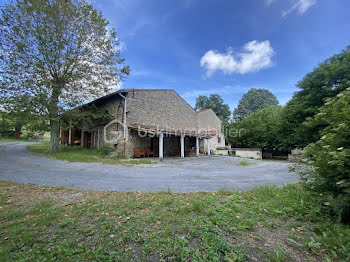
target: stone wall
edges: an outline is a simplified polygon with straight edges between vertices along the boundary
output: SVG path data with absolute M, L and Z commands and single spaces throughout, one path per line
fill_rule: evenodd
M 262 159 L 262 150 L 260 149 L 241 148 L 232 148 L 233 152 L 233 155 L 241 157 L 251 158 L 256 159 Z
M 291 152 L 292 153 L 288 154 L 288 161 L 291 162 L 301 162 L 303 158 L 304 152 L 304 150 L 296 148 L 296 149 L 291 150 Z
M 210 147 L 214 154 L 217 154 L 228 155 L 228 150 L 223 150 L 219 148 L 225 148 L 225 139 L 224 135 L 220 132 L 220 133 L 210 138 Z M 207 147 L 207 143 L 206 138 L 202 138 L 201 140 L 200 138 L 200 153 L 202 153 L 206 154 L 208 151 Z

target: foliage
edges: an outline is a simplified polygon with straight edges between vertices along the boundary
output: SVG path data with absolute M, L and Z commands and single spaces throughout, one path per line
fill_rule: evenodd
M 228 138 L 231 144 L 235 147 L 241 147 L 260 148 L 269 150 L 273 150 L 278 149 L 280 135 L 279 133 L 281 117 L 283 111 L 283 107 L 279 106 L 271 106 L 258 111 L 251 114 L 244 119 L 240 121 L 234 122 L 229 125 L 229 132 L 227 132 Z
M 205 96 L 199 96 L 196 100 L 196 104 L 195 109 L 197 110 L 201 110 L 211 108 L 218 117 L 224 122 L 229 120 L 231 113 L 228 105 L 223 103 L 225 102 L 224 101 L 219 94 L 211 94 L 209 97 Z
M 113 153 L 113 148 L 110 146 L 106 145 L 102 145 L 98 150 L 99 153 L 103 156 L 108 156 L 112 151 Z
M 60 123 L 63 130 L 67 130 L 69 128 L 76 128 L 80 129 L 84 121 L 84 125 L 88 125 L 92 127 L 106 124 L 111 121 L 112 115 L 106 110 L 102 107 L 99 107 L 92 103 L 79 107 L 65 112 L 60 116 Z
M 3 137 L 11 137 L 13 134 L 13 126 L 8 116 L 8 114 L 9 113 L 0 111 L 0 132 Z
M 256 112 L 264 108 L 272 106 L 277 106 L 279 103 L 277 99 L 274 94 L 272 94 L 269 90 L 265 89 L 260 89 L 252 88 L 245 94 L 243 96 L 239 102 L 238 107 L 234 110 L 233 115 L 233 119 L 236 121 L 242 120 L 254 112 Z
M 279 188 L 275 187 L 263 187 L 248 191 L 201 192 L 186 194 L 167 192 L 146 193 L 134 192 L 83 191 L 66 189 L 62 187 L 49 187 L 0 181 L 0 205 L 2 209 L 0 213 L 0 261 L 28 260 L 33 261 L 84 261 L 88 260 L 105 261 L 240 261 L 252 259 L 259 261 L 280 260 L 288 256 L 287 261 L 325 261 L 327 257 L 335 261 L 350 261 L 350 226 L 341 224 L 322 212 L 317 204 L 317 196 L 297 185 L 290 185 Z
M 104 94 L 121 81 L 130 72 L 129 67 L 122 67 L 124 60 L 119 57 L 119 40 L 114 29 L 110 27 L 107 20 L 85 0 L 69 0 L 65 1 L 57 0 L 18 0 L 6 4 L 1 13 L 0 22 L 0 52 L 1 58 L 0 62 L 1 74 L 0 84 L 2 101 L 11 98 L 28 97 L 36 104 L 35 109 L 41 111 L 36 113 L 50 122 L 51 139 L 50 150 L 58 150 L 59 130 L 59 115 L 64 109 L 71 108 L 86 101 Z M 14 104 L 19 102 L 14 100 Z
M 1 113 L 3 119 L 0 130 L 7 132 L 12 131 L 19 136 L 23 133 L 23 129 L 31 133 L 42 133 L 48 131 L 48 122 L 45 116 L 41 115 L 41 111 L 36 107 L 39 106 L 35 103 L 33 98 L 27 95 L 23 95 L 15 97 L 0 97 L 0 101 L 2 105 L 2 110 L 5 111 Z
M 346 89 L 350 84 L 350 45 L 344 51 L 329 58 L 322 63 L 311 72 L 306 75 L 297 85 L 301 90 L 295 93 L 294 97 L 287 103 L 282 117 L 283 121 L 281 132 L 281 137 L 283 137 L 283 143 L 288 150 L 295 147 L 304 147 L 310 143 L 316 141 L 320 138 L 319 131 L 324 128 L 323 124 L 311 126 L 305 125 L 304 122 L 308 117 L 312 117 L 317 113 L 319 108 L 323 106 L 327 98 L 335 96 Z
M 306 149 L 306 156 L 310 159 L 308 163 L 315 167 L 315 170 L 307 173 L 304 177 L 310 188 L 318 192 L 322 193 L 322 198 L 327 206 L 329 206 L 341 219 L 350 221 L 350 123 L 349 119 L 350 111 L 350 87 L 333 98 L 328 100 L 315 117 L 308 119 L 305 125 L 311 128 L 315 126 L 326 126 L 320 131 L 321 139 L 316 142 L 309 145 Z

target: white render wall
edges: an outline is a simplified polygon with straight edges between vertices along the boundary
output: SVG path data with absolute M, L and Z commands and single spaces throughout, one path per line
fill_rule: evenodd
M 254 149 L 238 148 L 233 148 L 232 150 L 234 151 L 236 156 L 250 158 L 258 159 L 262 159 L 262 150 L 258 149 Z
M 228 150 L 217 150 L 218 147 L 221 148 L 225 147 L 225 139 L 224 135 L 220 132 L 219 134 L 214 136 L 210 138 L 210 149 L 216 154 L 228 155 Z M 208 151 L 206 140 L 208 140 L 205 138 L 201 138 L 200 141 L 200 148 L 201 153 L 207 153 Z M 220 143 L 219 141 L 219 136 L 221 139 Z
M 210 140 L 210 148 L 214 153 L 215 154 L 220 154 L 227 155 L 229 151 L 225 150 L 217 150 L 217 148 L 224 148 L 225 146 L 225 137 L 223 133 L 221 131 L 222 126 L 222 122 L 212 110 L 213 109 L 207 109 L 199 111 L 198 112 L 198 129 L 199 133 L 203 132 L 204 131 L 216 131 L 217 135 L 211 137 Z M 200 143 L 200 148 L 201 153 L 207 153 L 208 151 L 206 140 L 206 138 L 201 138 Z

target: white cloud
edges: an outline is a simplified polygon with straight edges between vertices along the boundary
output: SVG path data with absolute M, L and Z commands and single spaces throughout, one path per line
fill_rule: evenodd
M 266 4 L 269 6 L 274 2 L 277 0 L 266 0 Z
M 200 60 L 200 66 L 206 70 L 206 75 L 209 77 L 216 71 L 220 70 L 224 72 L 224 74 L 231 74 L 236 73 L 245 74 L 251 72 L 256 72 L 262 69 L 270 67 L 273 64 L 271 59 L 274 54 L 274 51 L 270 44 L 268 40 L 261 42 L 254 40 L 245 44 L 242 51 L 234 55 L 231 47 L 225 55 L 214 50 L 210 50 L 204 54 L 204 55 Z
M 309 8 L 316 4 L 317 1 L 315 0 L 295 0 L 293 5 L 287 10 L 283 12 L 282 11 L 282 16 L 285 17 L 287 16 L 294 11 L 296 11 L 301 15 L 305 13 Z
M 299 14 L 301 15 L 303 14 L 310 8 L 317 3 L 317 0 L 292 0 L 292 6 L 288 9 L 282 12 L 282 16 L 285 17 L 289 15 L 291 13 L 295 11 Z M 266 0 L 266 4 L 269 6 L 275 2 L 277 1 L 275 0 Z

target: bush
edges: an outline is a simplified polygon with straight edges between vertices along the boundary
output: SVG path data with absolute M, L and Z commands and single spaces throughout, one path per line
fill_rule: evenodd
M 279 106 L 271 106 L 258 111 L 251 114 L 241 121 L 237 121 L 231 124 L 228 128 L 230 129 L 227 135 L 227 137 L 231 144 L 235 145 L 235 147 L 246 147 L 267 149 L 268 151 L 272 151 L 278 149 L 279 145 L 280 136 L 279 131 L 279 124 L 281 121 L 281 116 L 283 111 L 283 107 Z
M 309 165 L 314 167 L 313 171 L 305 172 L 302 177 L 310 189 L 320 193 L 324 206 L 328 208 L 331 212 L 339 216 L 342 221 L 350 221 L 350 123 L 349 119 L 350 111 L 350 87 L 334 98 L 327 100 L 326 104 L 320 110 L 314 119 L 310 119 L 305 123 L 312 127 L 316 125 L 324 127 L 321 132 L 321 139 L 313 143 L 306 147 L 306 157 Z
M 106 156 L 110 154 L 112 151 L 113 153 L 113 148 L 110 146 L 106 145 L 102 145 L 98 150 L 98 151 L 101 155 Z

